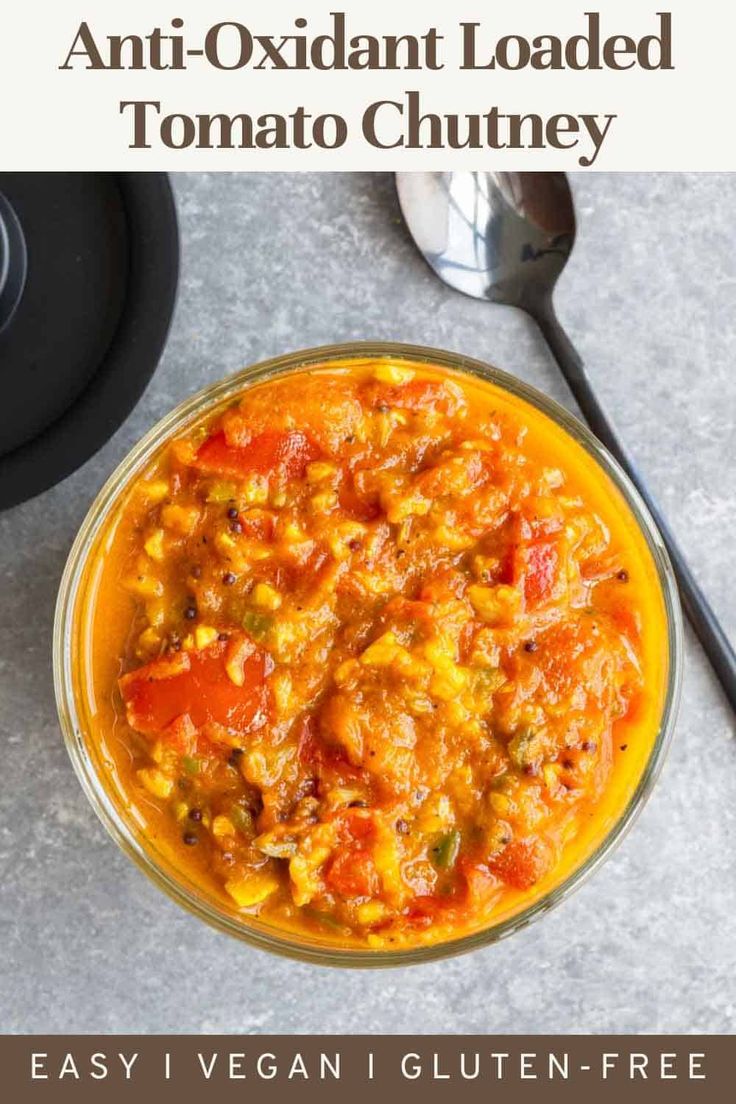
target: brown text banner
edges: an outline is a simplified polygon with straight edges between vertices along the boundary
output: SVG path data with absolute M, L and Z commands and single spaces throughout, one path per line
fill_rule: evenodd
M 400 1093 L 402 1104 L 453 1100 L 456 1104 L 575 1101 L 614 1102 L 720 1102 L 730 1096 L 732 1036 L 120 1036 L 100 1036 L 3 1036 L 0 1043 L 5 1098 L 15 1104 L 82 1104 L 103 1099 L 109 1104 L 155 1098 L 158 1104 L 198 1102 L 215 1097 L 222 1103 L 247 1101 L 339 1104 L 360 1104 Z

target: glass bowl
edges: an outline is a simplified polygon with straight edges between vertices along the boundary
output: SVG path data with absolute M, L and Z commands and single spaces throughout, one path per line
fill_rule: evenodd
M 395 966 L 431 961 L 483 947 L 527 926 L 565 899 L 595 871 L 623 837 L 650 794 L 665 757 L 674 726 L 681 680 L 682 626 L 677 589 L 667 552 L 651 516 L 629 479 L 589 430 L 570 412 L 529 385 L 478 360 L 430 348 L 391 343 L 360 342 L 305 350 L 254 365 L 210 386 L 183 402 L 149 431 L 120 464 L 95 499 L 74 542 L 61 581 L 55 616 L 53 667 L 58 712 L 69 755 L 87 797 L 110 835 L 160 889 L 189 911 L 219 929 L 263 949 L 323 965 L 366 967 Z M 182 873 L 153 841 L 145 838 L 119 793 L 116 797 L 100 753 L 86 735 L 85 704 L 77 690 L 79 668 L 85 642 L 80 609 L 86 571 L 105 536 L 106 525 L 130 482 L 140 474 L 163 443 L 248 386 L 277 375 L 345 359 L 380 357 L 431 365 L 483 379 L 526 401 L 553 420 L 586 450 L 619 491 L 634 516 L 654 562 L 665 608 L 667 638 L 663 645 L 667 667 L 666 684 L 658 730 L 635 789 L 616 820 L 590 854 L 564 880 L 522 910 L 483 929 L 440 943 L 393 950 L 338 946 L 274 926 L 228 909 Z

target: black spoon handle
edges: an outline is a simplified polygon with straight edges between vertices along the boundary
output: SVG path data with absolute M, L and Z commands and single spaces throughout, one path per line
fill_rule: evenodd
M 625 446 L 619 438 L 615 428 L 597 399 L 581 359 L 556 317 L 552 306 L 532 312 L 590 428 L 625 470 L 647 506 L 658 527 L 668 551 L 678 583 L 683 607 L 732 707 L 736 711 L 736 653 L 691 570 L 669 526 Z

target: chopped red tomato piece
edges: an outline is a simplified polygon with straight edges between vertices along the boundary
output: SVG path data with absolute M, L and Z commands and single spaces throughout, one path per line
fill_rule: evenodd
M 349 763 L 343 747 L 325 743 L 316 733 L 314 718 L 310 716 L 300 724 L 297 739 L 297 755 L 300 763 L 310 770 L 317 772 L 326 791 L 334 784 L 344 784 L 348 780 L 353 781 L 360 777 L 360 771 Z
M 511 841 L 489 864 L 490 870 L 508 885 L 521 890 L 528 889 L 537 883 L 550 867 L 552 858 L 549 848 L 539 839 L 530 838 Z
M 182 755 L 191 755 L 195 746 L 197 734 L 197 729 L 188 713 L 184 713 L 173 720 L 166 728 L 163 735 L 167 745 Z
M 383 624 L 396 630 L 408 629 L 412 634 L 418 629 L 429 636 L 434 628 L 434 621 L 432 605 L 433 598 L 423 595 L 418 599 L 410 599 L 399 596 L 393 598 L 387 603 L 382 612 L 381 619 Z
M 246 446 L 253 436 L 267 430 L 285 433 L 294 428 L 296 420 L 300 429 L 321 449 L 334 456 L 342 455 L 345 444 L 354 435 L 363 415 L 362 405 L 356 397 L 354 384 L 347 379 L 305 373 L 300 380 L 294 403 L 278 388 L 254 388 L 246 394 L 238 407 L 231 408 L 223 416 L 221 424 L 229 444 L 236 446 Z
M 431 410 L 435 409 L 452 416 L 464 403 L 463 393 L 450 382 L 425 379 L 415 379 L 403 384 L 373 384 L 368 389 L 373 407 L 392 406 L 411 411 Z
M 499 886 L 498 878 L 491 872 L 486 864 L 461 857 L 457 866 L 465 879 L 469 898 L 475 902 L 486 901 Z
M 442 604 L 462 596 L 467 586 L 467 578 L 463 577 L 462 573 L 450 567 L 443 566 L 428 577 L 421 589 L 419 598 L 422 602 Z
M 159 735 L 179 720 L 172 730 L 176 741 L 188 730 L 182 718 L 185 714 L 194 728 L 199 729 L 211 723 L 242 733 L 246 732 L 265 717 L 268 705 L 268 691 L 265 683 L 266 659 L 263 652 L 253 645 L 243 663 L 243 685 L 237 686 L 226 671 L 227 651 L 232 642 L 218 641 L 207 648 L 195 653 L 180 653 L 175 662 L 164 656 L 123 676 L 119 683 L 131 727 L 147 735 Z
M 297 726 L 297 755 L 300 762 L 313 766 L 317 761 L 319 746 L 314 729 L 314 723 L 313 719 L 310 715 L 299 720 Z
M 256 435 L 244 446 L 229 445 L 223 432 L 216 433 L 207 439 L 197 452 L 194 461 L 194 466 L 201 470 L 221 475 L 241 477 L 252 473 L 267 474 L 278 472 L 291 479 L 303 476 L 307 464 L 318 457 L 318 449 L 305 434 L 299 431 L 282 432 L 266 431 Z
M 376 491 L 372 489 L 362 490 L 353 483 L 347 481 L 341 485 L 339 492 L 340 508 L 356 520 L 363 521 L 371 521 L 378 517 L 381 512 Z
M 526 603 L 532 607 L 540 604 L 551 598 L 555 591 L 559 576 L 559 552 L 556 542 L 548 541 L 539 541 L 530 544 L 517 552 L 516 574 L 522 584 Z
M 428 927 L 439 919 L 443 911 L 447 906 L 447 901 L 442 901 L 435 895 L 415 896 L 411 906 L 406 912 L 406 922 L 413 927 L 420 929 Z
M 239 519 L 243 533 L 247 538 L 263 542 L 272 541 L 275 525 L 274 517 L 265 511 L 254 511 L 249 513 L 239 515 Z
M 375 826 L 372 813 L 366 809 L 358 808 L 348 808 L 340 815 L 341 826 L 343 830 L 343 837 L 352 842 L 360 842 L 364 843 L 375 837 Z
M 367 852 L 346 847 L 339 850 L 327 869 L 326 880 L 331 889 L 346 898 L 367 897 L 376 895 L 380 888 L 379 877 L 373 860 Z

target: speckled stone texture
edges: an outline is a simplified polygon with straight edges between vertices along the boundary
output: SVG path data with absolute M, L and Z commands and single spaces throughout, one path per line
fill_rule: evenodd
M 182 175 L 175 178 L 184 247 L 181 292 L 171 337 L 160 368 L 138 408 L 103 451 L 63 485 L 0 517 L 0 722 L 3 752 L 0 800 L 0 1029 L 7 1032 L 728 1032 L 736 1025 L 736 755 L 733 721 L 702 655 L 688 632 L 684 697 L 673 748 L 654 796 L 620 849 L 576 895 L 538 924 L 493 948 L 439 964 L 380 972 L 339 972 L 272 958 L 210 930 L 169 901 L 117 850 L 88 806 L 65 753 L 56 718 L 50 664 L 52 614 L 59 577 L 74 534 L 99 486 L 137 438 L 184 396 L 248 362 L 301 347 L 356 338 L 399 339 L 458 350 L 496 363 L 568 403 L 566 388 L 531 322 L 519 313 L 471 301 L 442 287 L 416 254 L 401 224 L 391 177 L 384 175 L 234 175 Z M 580 219 L 578 246 L 559 287 L 558 308 L 610 410 L 657 494 L 729 632 L 736 633 L 734 570 L 736 371 L 736 175 L 588 175 L 573 179 Z

